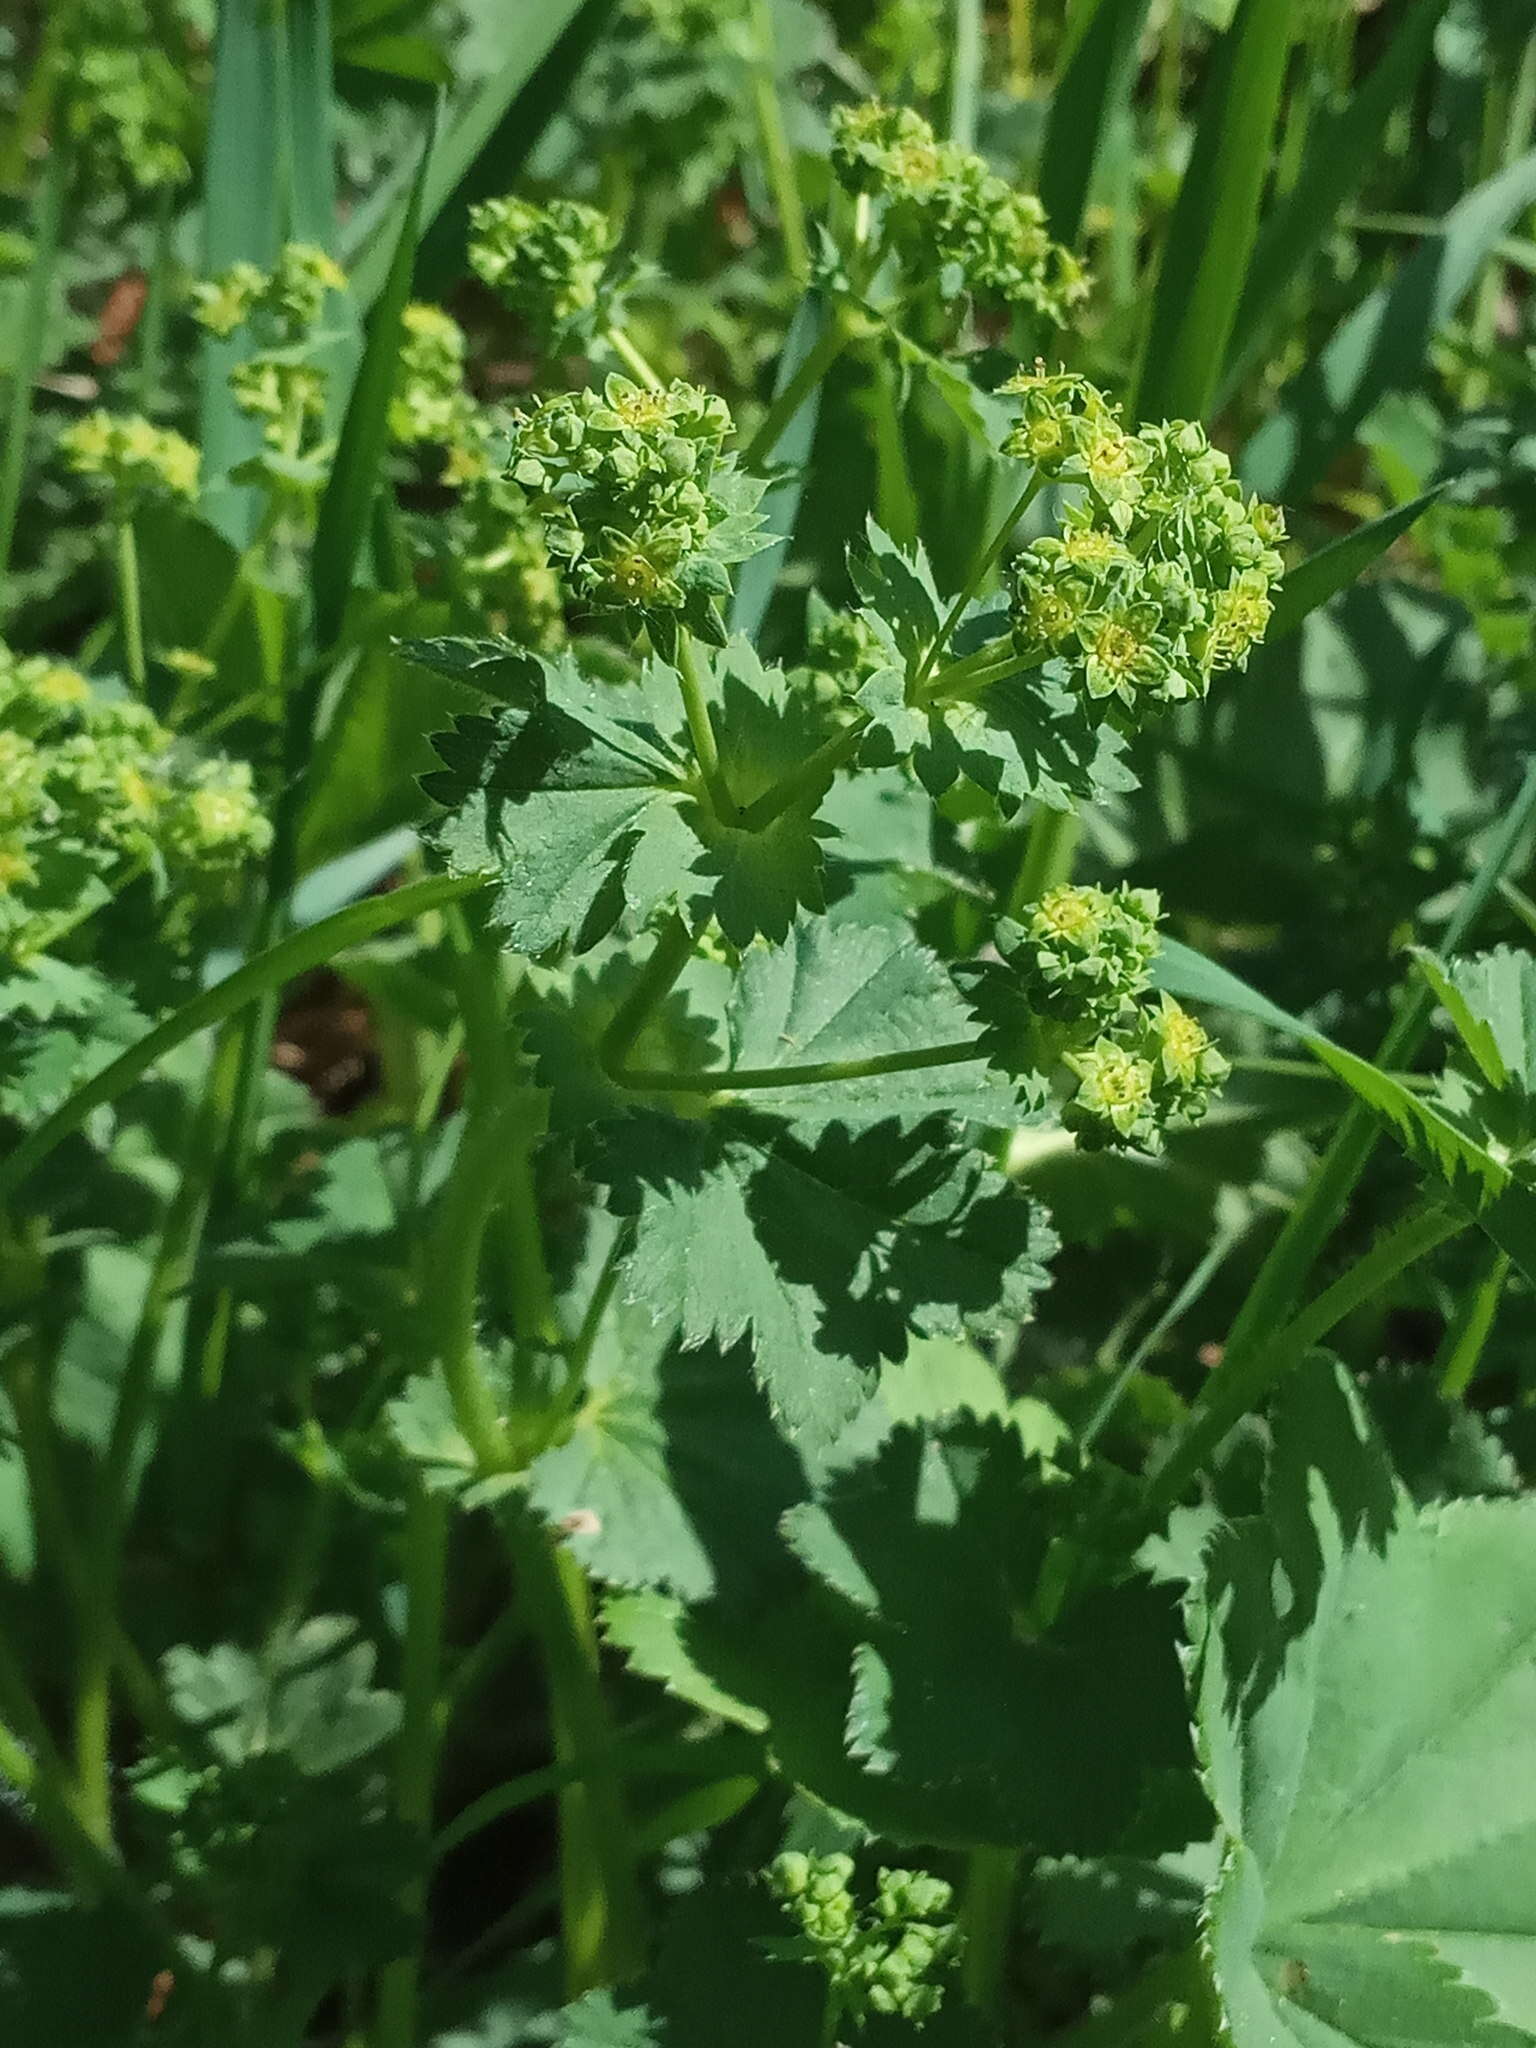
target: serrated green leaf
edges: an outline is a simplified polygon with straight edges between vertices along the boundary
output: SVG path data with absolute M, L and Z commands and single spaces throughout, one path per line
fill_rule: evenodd
M 1125 742 L 1108 726 L 1097 722 L 1070 690 L 1047 669 L 1024 670 L 994 682 L 978 697 L 955 702 L 937 701 L 919 711 L 906 704 L 902 672 L 894 668 L 878 671 L 859 691 L 859 704 L 873 720 L 862 757 L 874 766 L 908 759 L 930 797 L 943 796 L 961 776 L 994 797 L 1006 816 L 1030 799 L 1062 811 L 1094 797 L 1133 789 L 1137 781 L 1125 759 Z
M 751 1332 L 763 1385 L 787 1432 L 811 1453 L 830 1442 L 868 1392 L 868 1369 L 905 1351 L 908 1333 L 1008 1337 L 1029 1317 L 1055 1239 L 1036 1208 L 979 1154 L 887 1124 L 854 1136 L 835 1127 L 803 1146 L 761 1121 L 732 1111 L 703 1123 L 644 1114 L 607 1128 L 593 1170 L 611 1187 L 613 1207 L 634 1219 L 625 1290 L 658 1318 L 678 1316 L 683 1342 L 733 1344 Z
M 926 1428 L 898 1427 L 868 1456 L 832 1469 L 814 1504 L 791 1511 L 784 1528 L 811 1582 L 788 1580 L 758 1604 L 711 1602 L 680 1624 L 688 1659 L 714 1682 L 768 1715 L 770 1742 L 785 1771 L 817 1796 L 893 1838 L 960 1845 L 1032 1843 L 1058 1850 L 1095 1851 L 1118 1845 L 1141 1809 L 1146 1772 L 1188 1769 L 1188 1725 L 1173 1650 L 1171 1597 L 1142 1584 L 1086 1595 L 1069 1619 L 1047 1630 L 1032 1612 L 1053 1538 L 1062 1526 L 1061 1490 L 1045 1479 L 1008 1420 L 959 1416 Z
M 306 1621 L 279 1645 L 276 1655 L 262 1660 L 233 1645 L 223 1644 L 203 1653 L 183 1644 L 167 1652 L 163 1662 L 167 1690 L 179 1717 L 204 1733 L 215 1752 L 228 1763 L 238 1763 L 253 1755 L 285 1754 L 305 1777 L 321 1777 L 372 1753 L 395 1732 L 399 1721 L 399 1697 L 371 1686 L 376 1654 L 371 1643 L 355 1641 L 355 1624 L 343 1616 L 319 1616 Z
M 743 946 L 759 935 L 783 938 L 799 906 L 821 907 L 821 836 L 815 813 L 832 775 L 758 830 L 719 821 L 697 791 L 692 764 L 674 737 L 683 718 L 675 673 L 652 663 L 636 686 L 595 683 L 567 656 L 535 659 L 543 693 L 535 707 L 512 706 L 493 718 L 464 718 L 435 742 L 446 767 L 423 782 L 428 794 L 451 810 L 436 835 L 455 873 L 492 872 L 500 881 L 493 910 L 518 948 L 538 955 L 568 942 L 583 950 L 607 934 L 625 909 L 642 921 L 667 900 L 680 898 L 696 923 L 713 913 L 730 941 Z M 765 670 L 745 642 L 733 641 L 708 668 L 705 688 L 714 706 L 722 773 L 738 806 L 746 807 L 804 761 L 826 735 L 823 715 L 813 703 L 790 692 L 781 670 Z
M 768 1729 L 768 1715 L 721 1688 L 695 1661 L 685 1643 L 687 1609 L 677 1597 L 652 1590 L 611 1595 L 603 1606 L 603 1631 L 609 1644 L 624 1655 L 632 1671 L 659 1684 L 678 1699 L 756 1734 Z
M 1438 979 L 1434 984 L 1485 1077 L 1496 1087 L 1512 1086 L 1526 1095 L 1536 1094 L 1536 955 L 1501 947 L 1455 960 L 1447 988 Z
M 753 947 L 744 957 L 726 1012 L 731 1066 L 757 1070 L 858 1062 L 968 1041 L 976 1036 L 974 1019 L 939 959 L 898 928 L 817 921 L 801 921 L 781 948 Z M 1013 1087 L 980 1058 L 933 1067 L 753 1091 L 754 1108 L 787 1117 L 809 1131 L 831 1122 L 856 1124 L 948 1114 L 985 1124 L 1011 1121 L 1017 1108 Z
M 1277 1454 L 1266 1518 L 1233 1527 L 1210 1548 L 1204 1592 L 1193 1608 L 1199 1654 L 1196 1700 L 1206 1780 L 1226 1832 L 1223 1867 L 1209 1907 L 1209 1950 L 1235 2048 L 1318 2048 L 1325 2042 L 1384 2048 L 1479 2043 L 1506 2048 L 1531 2040 L 1536 2006 L 1536 1779 L 1528 1768 L 1536 1689 L 1536 1574 L 1531 1567 L 1536 1520 L 1531 1501 L 1473 1501 L 1430 1510 L 1353 1511 L 1349 1482 L 1318 1485 L 1307 1457 Z M 1299 1546 L 1282 1534 L 1306 1529 Z
M 616 1587 L 665 1589 L 694 1601 L 728 1587 L 739 1592 L 759 1565 L 780 1514 L 805 1492 L 800 1465 L 774 1428 L 743 1350 L 723 1355 L 710 1345 L 687 1350 L 631 1312 L 620 1331 L 615 1317 L 589 1368 L 587 1396 L 565 1441 L 537 1457 L 528 1471 L 529 1504 L 549 1522 L 566 1528 L 565 1544 L 593 1576 Z

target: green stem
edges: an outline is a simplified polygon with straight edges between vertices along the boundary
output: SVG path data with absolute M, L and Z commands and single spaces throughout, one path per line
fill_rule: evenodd
M 939 668 L 915 694 L 916 702 L 921 705 L 980 693 L 995 680 L 1038 664 L 1016 646 L 1011 634 L 1004 634 L 968 655 Z
M 1503 1289 L 1511 1269 L 1510 1256 L 1497 1246 L 1488 1246 L 1481 1277 L 1461 1304 L 1460 1311 L 1450 1326 L 1435 1362 L 1441 1395 L 1452 1402 L 1463 1399 L 1476 1374 L 1499 1310 Z
M 14 353 L 4 455 L 0 463 L 0 622 L 8 609 L 10 564 L 24 480 L 36 380 L 43 363 L 55 276 L 59 257 L 62 221 L 69 176 L 68 154 L 60 132 L 50 148 L 37 193 L 33 226 L 33 251 Z
M 758 53 L 752 67 L 752 97 L 763 153 L 764 166 L 778 217 L 787 266 L 794 281 L 803 288 L 810 277 L 809 239 L 794 159 L 784 125 L 777 87 L 774 30 L 769 0 L 752 0 L 752 15 Z
M 1377 1241 L 1370 1252 L 1266 1344 L 1245 1354 L 1235 1372 L 1224 1367 L 1206 1382 L 1182 1432 L 1165 1461 L 1152 1474 L 1148 1495 L 1149 1506 L 1159 1513 L 1174 1506 L 1239 1419 L 1257 1406 L 1283 1375 L 1344 1318 L 1370 1300 L 1413 1263 L 1472 1224 L 1468 1215 L 1436 1205 L 1416 1209 Z
M 770 405 L 741 458 L 744 468 L 761 471 L 770 461 L 803 403 L 854 339 L 853 323 L 843 308 L 834 305 L 822 334 L 788 382 Z
M 560 1894 L 568 1996 L 634 1975 L 643 1960 L 643 1912 L 635 1865 L 635 1849 L 606 1701 L 603 1695 L 589 1589 L 579 1564 L 543 1527 L 530 1527 L 520 1516 L 509 1516 L 504 1524 L 517 1575 L 540 1644 L 556 1762 L 581 1766 L 581 1773 L 560 1794 Z
M 681 628 L 678 637 L 678 674 L 680 691 L 696 759 L 705 783 L 711 805 L 719 822 L 726 825 L 736 824 L 740 816 L 723 774 L 716 739 L 694 641 L 687 629 Z
M 147 690 L 147 668 L 144 645 L 140 581 L 136 540 L 131 517 L 124 510 L 115 517 L 115 565 L 119 623 L 128 678 L 136 695 L 142 698 Z
M 394 1809 L 397 1819 L 423 1843 L 423 1868 L 411 1879 L 404 1902 L 414 1927 L 411 1949 L 387 1965 L 380 1978 L 376 2048 L 414 2048 L 418 2038 L 418 2003 L 427 1890 L 426 1847 L 430 1833 L 442 1713 L 441 1674 L 449 1519 L 447 1497 L 430 1495 L 419 1478 L 413 1481 L 408 1499 L 405 1538 L 406 1627 L 402 1675 L 402 1717 L 394 1754 Z
M 692 958 L 698 939 L 679 915 L 673 915 L 658 937 L 655 948 L 611 1020 L 600 1043 L 599 1054 L 605 1070 L 612 1075 L 622 1073 L 627 1056 L 655 1010 L 663 1002 Z
M 964 1939 L 961 1967 L 961 1981 L 968 2003 L 992 2020 L 1000 2017 L 1004 2005 L 1008 1948 L 1019 1863 L 1017 1852 L 983 1847 L 969 1853 L 961 1914 L 961 1927 Z
M 760 831 L 803 798 L 818 792 L 857 752 L 871 720 L 860 713 L 857 721 L 826 742 L 742 811 L 739 822 L 744 830 Z
M 1229 1333 L 1222 1362 L 1206 1388 L 1213 1388 L 1227 1375 L 1242 1368 L 1244 1360 L 1286 1318 L 1344 1209 L 1378 1140 L 1380 1127 L 1372 1111 L 1356 1102 L 1348 1110 L 1265 1259 Z M 1446 932 L 1439 953 L 1443 961 L 1454 956 L 1476 924 L 1536 814 L 1536 767 L 1534 763 Z M 1374 1056 L 1374 1064 L 1391 1070 L 1411 1063 L 1433 1016 L 1434 996 L 1426 983 L 1418 980 L 1405 996 L 1396 1018 Z
M 1053 887 L 1069 880 L 1082 827 L 1077 813 L 1054 810 L 1041 805 L 1034 812 L 1015 879 L 1007 897 L 1005 915 L 1017 919 L 1025 908 L 1035 903 Z
M 967 606 L 978 593 L 1018 524 L 1044 485 L 1047 478 L 1036 469 L 1010 510 L 974 563 L 962 589 L 953 602 L 938 631 L 925 653 L 913 680 L 921 685 L 946 647 Z
M 651 390 L 660 390 L 664 388 L 662 379 L 632 340 L 623 327 L 614 321 L 604 328 L 602 337 L 638 383 Z
M 978 1041 L 971 1039 L 910 1051 L 902 1051 L 860 1058 L 775 1067 L 726 1069 L 711 1073 L 661 1069 L 619 1068 L 615 1076 L 624 1087 L 651 1092 L 718 1094 L 810 1085 L 868 1078 L 961 1063 L 981 1057 Z

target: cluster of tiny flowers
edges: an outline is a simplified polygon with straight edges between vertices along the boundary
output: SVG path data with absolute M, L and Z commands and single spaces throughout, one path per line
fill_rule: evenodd
M 472 269 L 511 308 L 525 317 L 544 336 L 556 335 L 600 312 L 605 276 L 617 236 L 605 214 L 581 201 L 555 199 L 542 206 L 511 195 L 482 202 L 471 208 L 469 258 Z
M 1011 1070 L 1045 1075 L 1064 1066 L 1073 1086 L 1062 1119 L 1086 1147 L 1116 1146 L 1158 1151 L 1166 1129 L 1198 1122 L 1227 1073 L 1229 1065 L 1198 1022 L 1169 995 L 1149 996 L 1150 970 L 1157 954 L 1160 907 L 1155 891 L 1123 887 L 1108 891 L 1089 885 L 1062 884 L 1048 892 L 1017 921 L 1004 920 L 996 936 L 1000 963 L 985 963 L 973 972 L 973 997 L 990 1056 Z
M 124 511 L 150 498 L 194 498 L 198 486 L 200 459 L 198 448 L 173 430 L 161 428 L 141 416 L 115 416 L 99 409 L 70 424 L 60 435 L 60 447 L 73 471 L 105 482 Z
M 388 416 L 389 432 L 397 443 L 407 446 L 430 444 L 452 451 L 476 442 L 473 404 L 464 387 L 466 343 L 463 331 L 451 315 L 428 303 L 408 303 L 402 315 L 402 340 Z
M 346 275 L 324 251 L 309 244 L 289 243 L 284 248 L 270 273 L 247 261 L 238 261 L 218 276 L 193 286 L 193 315 L 208 332 L 225 339 L 242 327 L 251 326 L 264 345 L 231 369 L 230 388 L 240 409 L 262 422 L 267 445 L 289 455 L 298 453 L 307 426 L 323 417 L 327 380 L 318 365 L 305 359 L 304 349 L 314 340 L 328 294 L 346 289 Z
M 1215 673 L 1243 665 L 1270 620 L 1273 587 L 1282 572 L 1283 516 L 1277 508 L 1243 494 L 1225 453 L 1212 447 L 1202 427 L 1185 421 L 1126 430 L 1114 405 L 1086 379 L 1037 367 L 1003 387 L 1020 397 L 1020 416 L 1004 447 L 1051 481 L 1081 488 L 1065 515 L 1062 533 L 1032 542 L 1014 561 L 1013 633 L 1023 652 L 1064 659 L 1088 697 L 1135 707 L 1205 694 Z
M 83 890 L 138 867 L 178 872 L 183 881 L 201 888 L 266 850 L 271 831 L 256 802 L 248 765 L 216 758 L 182 761 L 170 734 L 143 704 L 100 697 L 76 670 L 42 657 L 18 657 L 0 644 L 0 950 L 15 956 L 41 946 Z
M 186 146 L 194 127 L 194 98 L 183 68 L 172 59 L 143 0 L 92 0 L 76 9 L 63 55 L 69 69 L 69 90 L 59 96 L 69 140 L 92 190 L 125 188 L 142 193 L 182 184 L 191 175 Z
M 542 513 L 550 552 L 561 561 L 574 595 L 597 610 L 641 612 L 651 619 L 729 593 L 729 581 L 722 564 L 752 550 L 750 515 L 761 486 L 741 476 L 722 451 L 733 422 L 722 398 L 680 380 L 655 391 L 612 374 L 601 388 L 559 395 L 514 418 L 508 474 Z
M 936 136 L 930 124 L 912 110 L 871 101 L 836 111 L 832 124 L 832 162 L 838 179 L 847 190 L 883 201 L 886 230 L 911 271 L 937 279 L 942 297 L 952 299 L 968 293 L 1013 307 L 1027 307 L 1058 323 L 1088 293 L 1088 278 L 1077 258 L 1050 238 L 1039 199 L 1014 189 L 975 153 Z
M 809 1856 L 800 1852 L 784 1852 L 766 1873 L 770 1886 L 825 1971 L 840 2011 L 858 2025 L 874 2014 L 899 2017 L 919 2026 L 939 2009 L 945 1993 L 940 1974 L 959 1956 L 959 1935 L 952 1918 L 952 1887 L 938 1878 L 905 1870 L 880 1869 L 872 1908 L 861 1913 L 851 1892 L 854 1864 L 847 1855 Z

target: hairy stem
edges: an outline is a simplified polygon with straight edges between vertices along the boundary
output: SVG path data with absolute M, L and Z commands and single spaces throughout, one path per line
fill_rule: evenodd
M 639 384 L 651 390 L 661 390 L 664 382 L 623 327 L 615 321 L 603 329 L 603 339 Z
M 894 1052 L 854 1059 L 765 1068 L 741 1068 L 692 1073 L 667 1069 L 620 1069 L 615 1077 L 626 1087 L 653 1092 L 716 1094 L 801 1086 L 860 1079 L 961 1063 L 981 1056 L 977 1040 L 971 1039 L 910 1051 Z
M 920 684 L 926 679 L 942 654 L 968 605 L 977 594 L 1005 548 L 1009 538 L 1044 485 L 1046 477 L 1038 470 L 1033 471 L 1028 482 L 973 565 L 960 592 L 955 599 L 919 665 L 914 681 Z
M 856 754 L 870 721 L 861 713 L 856 722 L 831 738 L 741 812 L 740 823 L 745 830 L 760 831 L 800 800 L 816 791 Z
M 622 1075 L 627 1056 L 649 1020 L 673 988 L 695 951 L 698 935 L 690 931 L 682 917 L 674 914 L 659 936 L 651 956 L 609 1024 L 598 1049 L 605 1069 L 612 1076 Z
M 147 671 L 142 620 L 141 589 L 136 538 L 131 517 L 126 510 L 120 510 L 115 519 L 115 572 L 119 623 L 128 678 L 136 695 L 143 698 L 147 687 Z
M 1512 1263 L 1508 1254 L 1492 1244 L 1486 1250 L 1482 1272 L 1461 1303 L 1435 1361 L 1441 1395 L 1452 1402 L 1463 1399 L 1476 1374 L 1497 1317 L 1503 1291 Z
M 705 784 L 711 806 L 720 822 L 729 825 L 738 822 L 739 813 L 723 774 L 713 725 L 695 644 L 685 627 L 680 630 L 678 640 L 678 671 L 680 692 L 696 759 Z
M 757 47 L 756 59 L 752 67 L 752 98 L 762 148 L 763 164 L 778 218 L 787 266 L 794 281 L 803 288 L 810 276 L 810 253 L 804 208 L 778 95 L 774 28 L 769 0 L 752 0 L 752 15 Z
M 999 2018 L 1003 2010 L 1008 1945 L 1019 1865 L 1017 1852 L 992 1848 L 974 1849 L 966 1859 L 967 1872 L 961 1908 L 961 1926 L 964 1938 L 960 1979 L 968 2003 L 992 2019 Z

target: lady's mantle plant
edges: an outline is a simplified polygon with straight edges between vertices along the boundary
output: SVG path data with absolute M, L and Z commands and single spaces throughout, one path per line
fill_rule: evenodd
M 838 839 L 824 809 L 838 779 L 894 769 L 938 798 L 964 781 L 1008 818 L 1029 805 L 1037 822 L 1130 783 L 1125 741 L 1167 704 L 1204 691 L 1261 636 L 1279 563 L 1279 517 L 1243 495 L 1197 426 L 1124 427 L 1111 403 L 1084 379 L 1036 370 L 1010 385 L 1020 410 L 999 454 L 1022 465 L 1015 512 L 997 532 L 977 532 L 967 587 L 942 596 L 921 551 L 901 551 L 875 526 L 850 566 L 861 604 L 812 671 L 775 668 L 722 624 L 734 566 L 764 544 L 760 481 L 733 451 L 734 422 L 718 396 L 646 371 L 542 399 L 512 421 L 508 472 L 539 518 L 573 616 L 629 650 L 619 671 L 491 643 L 417 643 L 415 657 L 508 699 L 445 733 L 429 791 L 448 810 L 438 840 L 453 870 L 493 876 L 492 915 L 514 950 L 537 960 L 590 955 L 561 994 L 524 995 L 529 1070 L 618 1229 L 613 1252 L 623 1291 L 694 1345 L 750 1338 L 769 1399 L 798 1443 L 826 1447 L 863 1398 L 871 1365 L 904 1354 L 910 1333 L 1000 1335 L 1027 1315 L 1052 1243 L 1044 1216 L 992 1163 L 996 1129 L 1054 1111 L 1083 1144 L 1158 1149 L 1166 1132 L 1201 1118 L 1227 1065 L 1196 1020 L 1149 984 L 1158 949 L 1156 898 L 1144 890 L 1056 887 L 1000 924 L 988 955 L 955 977 L 909 933 L 825 916 Z M 1075 291 L 1029 205 L 991 215 L 991 177 L 907 118 L 865 108 L 839 123 L 838 171 L 882 200 L 882 236 L 916 266 L 942 256 L 950 284 L 1064 313 Z M 555 321 L 590 293 L 598 236 L 517 210 L 538 263 L 502 251 L 526 314 Z M 1008 611 L 980 594 L 1023 509 L 1050 484 L 1060 530 L 1016 555 Z

